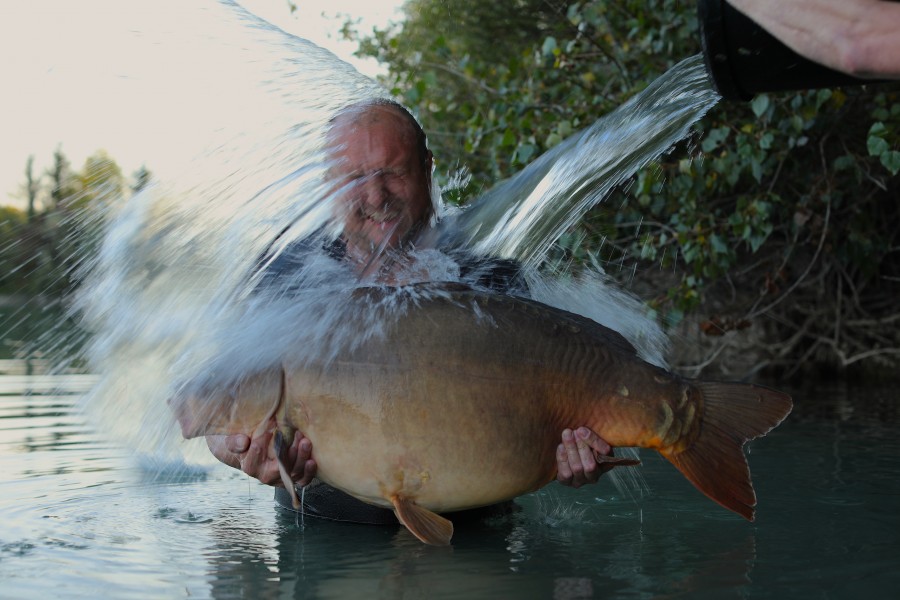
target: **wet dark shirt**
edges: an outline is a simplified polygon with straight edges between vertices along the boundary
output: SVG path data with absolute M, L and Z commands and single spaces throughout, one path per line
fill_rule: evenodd
M 520 265 L 513 260 L 479 256 L 460 250 L 454 250 L 446 253 L 460 268 L 459 281 L 474 287 L 509 295 L 528 296 L 528 286 L 522 274 Z M 346 258 L 346 246 L 342 239 L 324 242 L 320 242 L 317 237 L 292 243 L 271 260 L 264 256 L 260 261 L 260 266 L 263 270 L 260 288 L 281 287 L 290 292 L 291 286 L 284 283 L 303 270 L 309 261 L 312 252 L 318 252 L 338 262 Z

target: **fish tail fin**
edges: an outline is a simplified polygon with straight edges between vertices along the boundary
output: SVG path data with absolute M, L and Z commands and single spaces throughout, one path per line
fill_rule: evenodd
M 753 522 L 756 497 L 751 483 L 749 467 L 742 448 L 748 441 L 763 436 L 780 423 L 791 412 L 792 404 L 790 395 L 764 387 L 750 384 L 695 381 L 691 383 L 703 398 L 703 413 L 698 437 L 688 448 L 680 452 L 665 449 L 661 452 L 686 478 L 711 499 Z

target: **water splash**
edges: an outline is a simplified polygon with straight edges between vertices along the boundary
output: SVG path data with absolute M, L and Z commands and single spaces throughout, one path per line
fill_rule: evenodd
M 210 100 L 210 112 L 199 129 L 177 142 L 198 148 L 197 155 L 180 174 L 152 184 L 133 197 L 109 206 L 101 250 L 82 266 L 80 288 L 71 309 L 91 338 L 84 354 L 90 369 L 101 374 L 101 380 L 85 405 L 104 430 L 149 452 L 178 441 L 165 401 L 187 380 L 204 375 L 227 348 L 241 348 L 246 368 L 232 363 L 231 370 L 252 369 L 272 357 L 254 331 L 270 332 L 271 316 L 249 300 L 258 279 L 258 258 L 268 251 L 280 252 L 282 243 L 328 229 L 334 218 L 325 181 L 324 133 L 329 119 L 343 106 L 368 98 L 388 95 L 381 87 L 326 50 L 281 31 L 227 0 L 205 6 L 208 16 L 188 29 L 157 32 L 146 44 L 169 44 L 180 48 L 193 78 L 174 66 L 172 80 L 157 83 L 188 98 L 198 96 Z M 331 288 L 346 289 L 339 283 L 352 281 L 348 274 L 319 271 L 319 277 L 334 275 Z M 221 73 L 220 64 L 228 64 L 228 75 L 211 82 L 206 73 Z M 124 404 L 132 418 L 122 419 Z M 215 99 L 206 88 L 213 83 Z
M 387 318 L 398 318 L 410 303 L 369 308 L 364 320 L 346 318 L 351 296 L 363 284 L 346 266 L 324 257 L 308 259 L 303 269 L 261 294 L 261 258 L 277 260 L 302 239 L 317 248 L 338 234 L 324 136 L 329 120 L 340 108 L 367 99 L 387 96 L 387 92 L 326 51 L 283 32 L 226 1 L 217 4 L 206 31 L 183 33 L 202 40 L 212 61 L 227 60 L 233 78 L 228 84 L 252 91 L 238 103 L 217 107 L 220 120 L 206 131 L 209 143 L 180 176 L 169 178 L 110 208 L 101 249 L 85 266 L 73 310 L 91 336 L 84 357 L 101 378 L 86 405 L 104 430 L 146 452 L 180 454 L 184 448 L 166 401 L 189 386 L 223 381 L 266 368 L 300 347 L 310 356 L 334 355 L 354 340 L 377 334 Z M 641 304 L 614 286 L 599 269 L 577 276 L 539 274 L 540 261 L 554 240 L 612 188 L 681 139 L 717 98 L 706 82 L 699 58 L 683 62 L 623 107 L 548 153 L 515 177 L 497 186 L 465 211 L 450 213 L 419 241 L 410 280 L 460 280 L 460 269 L 451 252 L 464 248 L 477 254 L 510 257 L 523 263 L 532 295 L 542 302 L 588 316 L 626 335 L 649 361 L 663 363 L 666 335 L 645 315 Z M 212 460 L 202 445 L 188 452 L 192 460 Z
M 612 190 L 688 135 L 691 128 L 720 98 L 711 85 L 702 57 L 698 55 L 678 63 L 639 94 L 583 131 L 569 138 L 537 159 L 519 173 L 490 190 L 468 208 L 441 224 L 439 231 L 441 245 L 464 245 L 484 254 L 515 259 L 531 267 L 536 267 L 554 242 Z
M 665 358 L 669 340 L 657 322 L 649 318 L 646 306 L 638 299 L 621 288 L 598 267 L 580 272 L 576 277 L 564 273 L 551 276 L 534 274 L 529 279 L 529 286 L 533 298 L 545 304 L 584 316 L 620 333 L 631 342 L 643 359 L 658 366 L 666 366 Z

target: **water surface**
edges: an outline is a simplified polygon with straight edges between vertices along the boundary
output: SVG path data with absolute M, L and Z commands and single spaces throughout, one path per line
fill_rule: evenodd
M 75 406 L 95 378 L 81 374 L 29 374 L 22 361 L 0 361 L 0 583 L 0 597 L 18 598 L 39 596 L 137 598 L 317 597 L 322 598 L 377 597 L 669 598 L 834 598 L 887 597 L 900 582 L 899 446 L 895 433 L 900 419 L 895 386 L 812 385 L 787 389 L 796 396 L 796 409 L 781 427 L 751 445 L 750 462 L 759 499 L 756 523 L 748 523 L 707 500 L 655 453 L 643 451 L 641 471 L 649 491 L 621 493 L 608 481 L 577 491 L 554 485 L 519 499 L 513 515 L 458 526 L 451 548 L 425 547 L 403 529 L 339 524 L 286 514 L 273 505 L 271 490 L 223 466 L 173 464 L 132 452 L 88 425 Z

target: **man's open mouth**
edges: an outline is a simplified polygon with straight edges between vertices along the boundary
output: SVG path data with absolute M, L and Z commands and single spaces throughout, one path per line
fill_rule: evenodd
M 400 213 L 395 211 L 374 211 L 366 214 L 367 221 L 368 220 L 378 224 L 385 224 L 394 222 L 400 218 Z

